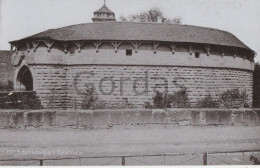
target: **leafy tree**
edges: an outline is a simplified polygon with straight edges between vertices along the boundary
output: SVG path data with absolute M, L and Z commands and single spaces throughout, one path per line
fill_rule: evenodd
M 259 109 L 260 105 L 260 65 L 258 61 L 256 64 L 255 62 L 255 66 L 253 76 L 253 105 L 254 107 L 258 107 Z
M 145 12 L 141 12 L 141 13 L 128 16 L 127 18 L 123 16 L 122 16 L 118 19 L 122 22 L 153 22 L 166 23 L 170 23 L 181 24 L 182 18 L 180 17 L 176 17 L 172 19 L 166 18 L 163 14 L 159 8 L 153 8 Z

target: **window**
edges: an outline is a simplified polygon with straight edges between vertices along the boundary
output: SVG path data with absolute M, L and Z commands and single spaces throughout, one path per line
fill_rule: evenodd
M 132 56 L 132 50 L 131 49 L 127 49 L 126 52 L 126 56 Z
M 200 52 L 195 52 L 195 58 L 199 58 L 200 56 Z

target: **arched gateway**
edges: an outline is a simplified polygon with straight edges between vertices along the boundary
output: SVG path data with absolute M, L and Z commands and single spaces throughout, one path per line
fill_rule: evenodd
M 32 91 L 33 89 L 33 81 L 32 74 L 28 67 L 24 65 L 24 66 L 21 67 L 18 73 L 16 80 L 16 87 L 19 88 L 20 91 Z

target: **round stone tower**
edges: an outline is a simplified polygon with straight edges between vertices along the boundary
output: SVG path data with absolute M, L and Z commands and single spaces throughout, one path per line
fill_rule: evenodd
M 216 29 L 186 25 L 159 23 L 148 23 L 116 22 L 115 14 L 104 4 L 100 9 L 94 12 L 93 23 L 80 24 L 49 30 L 18 40 L 10 42 L 12 50 L 12 62 L 15 68 L 14 83 L 16 90 L 32 90 L 36 92 L 45 107 L 64 108 L 74 108 L 75 104 L 79 108 L 83 98 L 81 94 L 86 90 L 86 85 L 91 84 L 95 89 L 95 93 L 100 99 L 112 104 L 118 103 L 126 99 L 131 103 L 141 107 L 148 102 L 152 103 L 156 90 L 162 92 L 166 90 L 170 93 L 175 92 L 184 87 L 186 88 L 192 105 L 195 105 L 197 101 L 210 93 L 213 98 L 218 98 L 220 94 L 229 89 L 237 88 L 241 90 L 245 90 L 248 95 L 248 104 L 252 106 L 252 95 L 254 60 L 255 53 L 235 36 L 228 32 Z

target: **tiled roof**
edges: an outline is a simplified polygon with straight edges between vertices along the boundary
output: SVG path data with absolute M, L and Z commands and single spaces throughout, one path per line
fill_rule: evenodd
M 249 49 L 245 44 L 240 41 L 237 37 L 230 33 L 225 31 L 209 28 L 194 26 L 173 24 L 159 23 L 145 23 L 123 22 L 103 22 L 101 23 L 90 23 L 73 25 L 65 27 L 55 29 L 51 29 L 20 40 L 10 42 L 11 44 L 19 41 L 31 39 L 42 39 L 44 38 L 61 41 L 90 40 L 88 41 L 97 40 L 108 40 L 131 41 L 147 41 L 170 42 L 178 42 L 203 44 L 207 44 L 238 47 Z
M 94 12 L 95 13 L 109 13 L 113 14 L 115 12 L 113 12 L 104 4 L 101 8 Z

